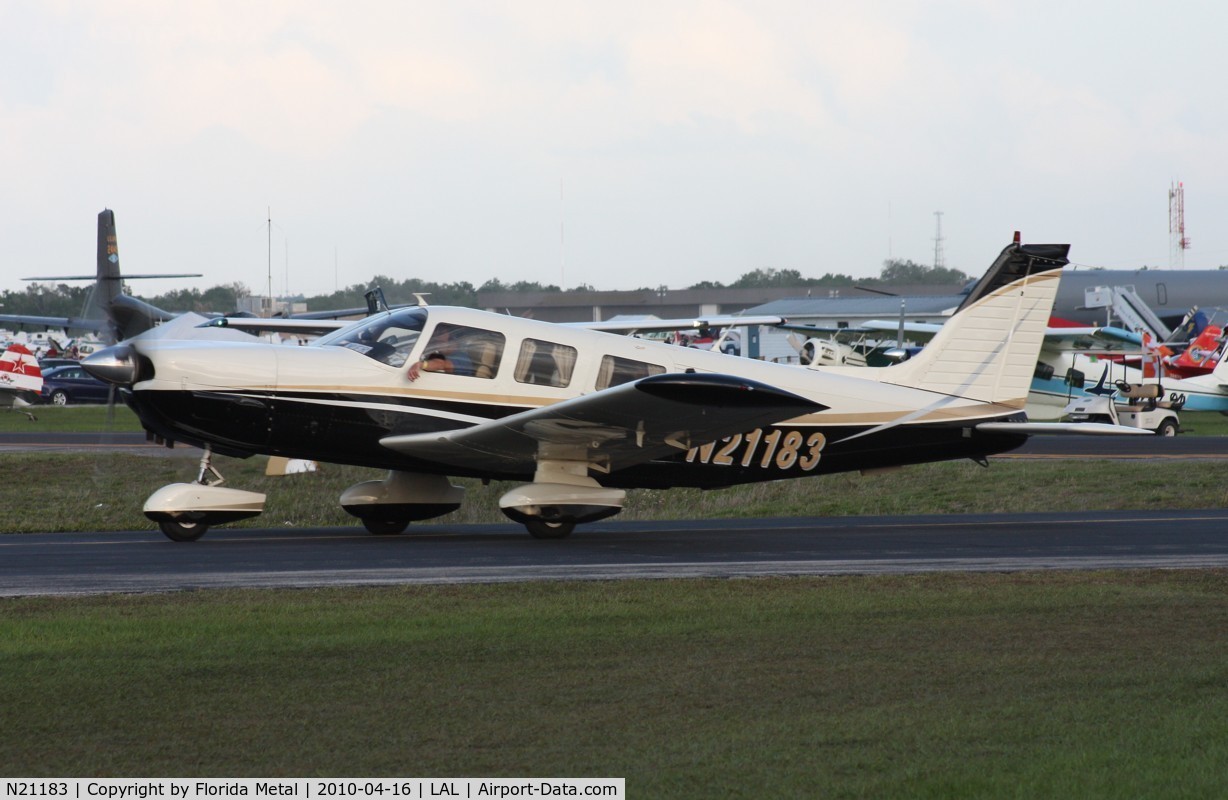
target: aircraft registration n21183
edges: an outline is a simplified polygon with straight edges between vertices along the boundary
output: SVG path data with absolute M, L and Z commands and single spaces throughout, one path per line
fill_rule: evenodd
M 628 488 L 718 487 L 953 459 L 982 459 L 1020 446 L 1036 427 L 1026 423 L 1025 402 L 1069 245 L 1020 243 L 1017 234 L 931 343 L 909 361 L 878 369 L 812 370 L 465 308 L 423 306 L 380 311 L 300 347 L 258 343 L 136 338 L 91 355 L 84 364 L 94 375 L 122 386 L 123 395 L 151 435 L 200 447 L 205 451 L 197 481 L 164 486 L 149 498 L 144 511 L 172 540 L 194 540 L 212 526 L 261 513 L 265 495 L 220 485 L 210 454 L 244 457 L 263 454 L 387 469 L 386 478 L 357 484 L 343 492 L 339 503 L 374 533 L 399 533 L 412 521 L 440 516 L 460 507 L 464 492 L 448 478 L 462 476 L 517 483 L 498 500 L 502 510 L 538 538 L 564 538 L 579 524 L 608 517 L 622 510 Z

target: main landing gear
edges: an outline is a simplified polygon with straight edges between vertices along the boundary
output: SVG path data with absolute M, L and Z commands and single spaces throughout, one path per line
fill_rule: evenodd
M 588 476 L 588 464 L 583 461 L 541 460 L 538 464 L 533 483 L 520 486 L 504 494 L 499 501 L 500 508 L 506 516 L 524 525 L 532 537 L 540 539 L 559 539 L 569 536 L 576 524 L 595 521 L 620 513 L 625 497 L 625 491 L 601 487 L 596 481 Z
M 340 502 L 345 511 L 361 520 L 366 530 L 377 535 L 390 535 L 402 533 L 411 521 L 425 520 L 452 512 L 460 507 L 464 492 L 463 487 L 453 485 L 446 476 L 394 471 L 390 471 L 384 479 L 361 482 L 350 487 L 341 495 Z
M 147 499 L 144 508 L 145 517 L 158 523 L 160 530 L 170 539 L 181 542 L 193 541 L 203 536 L 211 525 L 225 523 L 256 516 L 262 513 L 266 495 L 259 493 L 223 487 L 224 479 L 211 462 L 211 450 L 206 447 L 200 462 L 197 479 L 192 483 L 176 483 L 161 488 Z

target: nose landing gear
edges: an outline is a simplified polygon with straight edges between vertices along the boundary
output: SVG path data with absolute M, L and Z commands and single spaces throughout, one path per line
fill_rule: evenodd
M 171 540 L 180 542 L 195 541 L 205 534 L 211 525 L 225 523 L 256 516 L 262 513 L 266 495 L 259 493 L 223 487 L 224 478 L 211 463 L 211 450 L 207 447 L 202 456 L 196 481 L 191 483 L 177 483 L 164 486 L 148 498 L 144 507 L 145 516 L 158 524 L 161 531 Z

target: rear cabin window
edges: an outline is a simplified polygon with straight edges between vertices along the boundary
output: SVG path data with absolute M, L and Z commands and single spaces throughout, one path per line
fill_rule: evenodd
M 439 323 L 423 351 L 423 357 L 428 358 L 437 352 L 452 363 L 451 374 L 488 379 L 494 378 L 497 373 L 505 342 L 505 336 L 498 332 L 447 323 Z
M 521 383 L 557 387 L 565 387 L 569 385 L 577 358 L 577 351 L 575 347 L 533 339 L 526 339 L 522 344 L 514 372 L 515 380 Z
M 610 355 L 605 355 L 602 360 L 596 384 L 596 390 L 608 388 L 639 379 L 651 375 L 662 374 L 667 371 L 664 367 L 657 365 Z

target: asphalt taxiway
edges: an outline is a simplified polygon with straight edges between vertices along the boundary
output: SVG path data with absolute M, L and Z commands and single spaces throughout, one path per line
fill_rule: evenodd
M 154 529 L 119 532 L 0 535 L 0 596 L 174 591 L 218 587 L 295 587 L 548 580 L 900 573 L 930 571 L 1009 571 L 1057 569 L 1228 567 L 1228 510 L 813 518 L 662 522 L 609 521 L 580 527 L 572 537 L 559 541 L 535 541 L 518 525 L 415 524 L 404 536 L 375 537 L 358 528 L 214 528 L 198 543 L 172 543 Z M 1228 458 L 1228 438 L 1181 436 L 1167 440 L 1150 437 L 1035 437 L 1017 451 L 993 458 L 1024 459 L 1082 458 L 1215 460 Z M 200 452 L 187 446 L 170 449 L 146 442 L 142 434 L 0 434 L 0 450 L 77 451 L 103 449 L 195 458 Z
M 360 528 L 217 528 L 195 543 L 174 543 L 153 530 L 102 533 L 17 534 L 0 537 L 0 596 L 97 594 L 119 592 L 161 592 L 213 588 L 323 587 L 525 581 L 914 573 L 949 571 L 1018 571 L 1150 568 L 1228 568 L 1228 511 L 1218 509 L 1170 512 L 1115 512 L 814 518 L 654 522 L 618 521 L 581 526 L 569 539 L 538 541 L 513 524 L 477 525 L 418 524 L 401 536 L 372 536 Z

